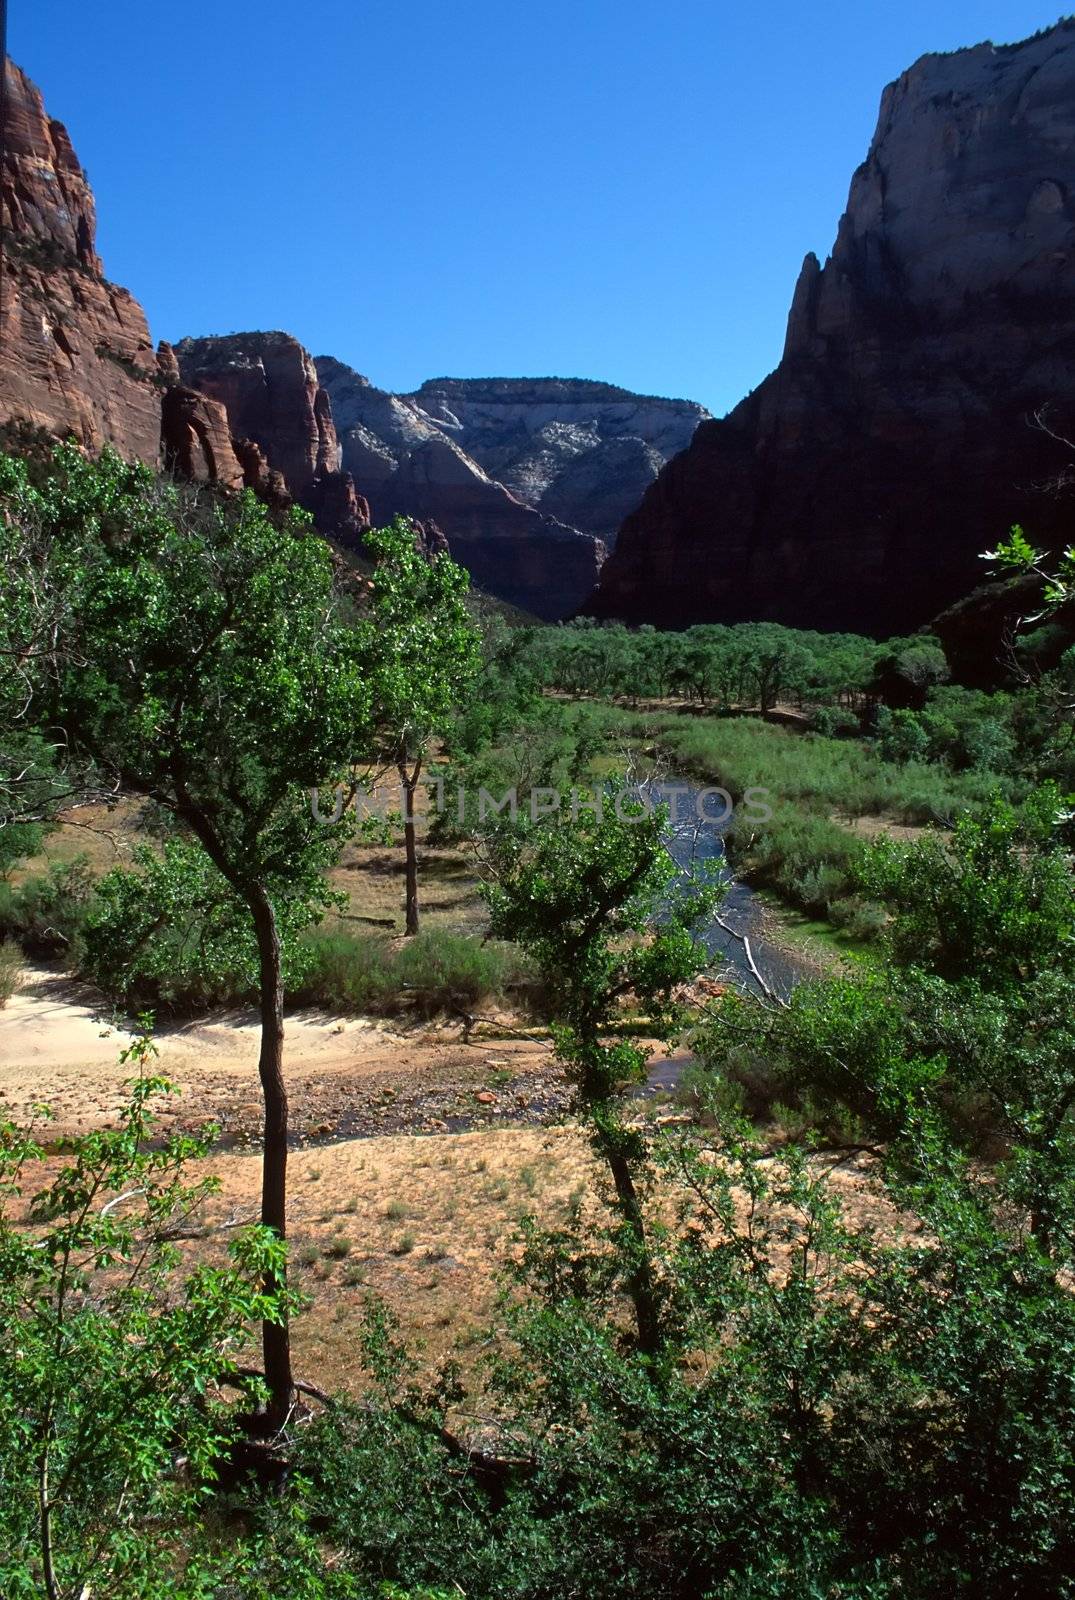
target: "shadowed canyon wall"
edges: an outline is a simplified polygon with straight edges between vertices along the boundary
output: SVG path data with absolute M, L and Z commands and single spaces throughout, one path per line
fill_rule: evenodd
M 885 90 L 870 154 L 855 174 L 832 254 L 824 265 L 807 255 L 793 299 L 780 366 L 724 420 L 702 422 L 687 450 L 670 460 L 626 522 L 588 609 L 598 615 L 671 625 L 766 618 L 793 624 L 890 632 L 919 625 L 981 580 L 979 555 L 1019 519 L 1039 543 L 1071 541 L 1071 503 L 1048 488 L 1071 454 L 1034 424 L 1043 407 L 1055 432 L 1075 437 L 1075 23 L 1066 21 L 1025 43 L 925 56 Z

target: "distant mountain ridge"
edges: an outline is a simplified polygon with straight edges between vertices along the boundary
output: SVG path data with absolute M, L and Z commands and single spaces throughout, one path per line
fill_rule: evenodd
M 454 436 L 471 457 L 525 502 L 611 542 L 623 520 L 668 458 L 687 446 L 698 424 L 711 415 L 701 405 L 689 401 L 637 394 L 621 387 L 592 380 L 515 378 L 457 379 L 429 379 L 407 398 Z
M 374 521 L 402 511 L 437 525 L 481 586 L 538 616 L 553 618 L 570 614 L 588 597 L 604 555 L 603 533 L 612 531 L 668 457 L 685 443 L 708 412 L 693 403 L 649 397 L 588 379 L 436 379 L 408 395 L 379 390 L 365 375 L 328 355 L 315 362 L 318 377 L 330 399 L 341 446 L 341 462 L 368 498 Z M 534 540 L 549 551 L 545 570 L 533 557 Z
M 91 452 L 111 443 L 120 453 L 229 490 L 249 487 L 271 504 L 306 506 L 322 532 L 353 545 L 369 523 L 401 512 L 421 523 L 429 550 L 450 547 L 483 589 L 526 612 L 551 619 L 572 613 L 593 589 L 605 554 L 601 531 L 612 531 L 669 454 L 684 444 L 704 411 L 685 402 L 664 402 L 591 380 L 436 380 L 411 396 L 391 396 L 330 357 L 316 363 L 296 339 L 286 332 L 252 332 L 163 343 L 155 353 L 142 308 L 129 292 L 107 281 L 96 247 L 94 197 L 64 126 L 47 115 L 40 94 L 19 68 L 7 62 L 7 144 L 0 186 L 4 246 L 0 336 L 0 424 L 18 422 L 77 439 Z M 499 482 L 495 453 L 512 481 Z

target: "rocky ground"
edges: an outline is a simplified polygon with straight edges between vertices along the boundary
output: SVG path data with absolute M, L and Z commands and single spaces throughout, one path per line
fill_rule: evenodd
M 287 1017 L 286 1066 L 295 1144 L 380 1134 L 455 1131 L 505 1122 L 542 1123 L 566 1110 L 569 1091 L 544 1039 L 512 1035 L 510 1018 L 491 1036 L 463 1040 L 461 1026 L 402 1028 L 373 1019 L 302 1012 Z M 123 1081 L 131 1075 L 119 1058 L 132 1039 L 126 1025 L 111 1015 L 95 993 L 60 971 L 31 967 L 0 1016 L 0 1104 L 14 1120 L 26 1120 L 41 1103 L 52 1107 L 57 1136 L 81 1132 L 110 1120 L 121 1102 Z M 181 1092 L 162 1112 L 166 1125 L 193 1126 L 208 1119 L 220 1123 L 222 1143 L 238 1148 L 258 1140 L 261 1112 L 257 1075 L 259 1026 L 254 1012 L 234 1011 L 160 1028 L 155 1035 L 156 1066 Z

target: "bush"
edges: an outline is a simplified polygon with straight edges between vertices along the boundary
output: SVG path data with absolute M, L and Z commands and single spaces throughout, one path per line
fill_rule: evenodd
M 784 898 L 812 914 L 827 915 L 829 905 L 851 893 L 855 885 L 854 871 L 864 851 L 863 843 L 825 816 L 784 805 L 766 823 L 754 823 L 737 813 L 724 838 L 730 863 L 752 880 L 772 887 Z
M 861 730 L 861 718 L 846 707 L 823 705 L 814 710 L 811 719 L 811 727 L 814 732 L 825 737 L 846 739 L 857 737 Z
M 41 848 L 46 831 L 41 825 L 12 822 L 5 822 L 0 828 L 0 878 L 5 878 L 17 862 L 37 854 Z
M 4 940 L 0 945 L 0 1009 L 4 1006 L 17 987 L 23 964 L 21 949 L 13 940 Z
M 832 924 L 853 939 L 866 942 L 879 938 L 887 926 L 887 915 L 882 905 L 854 895 L 831 901 L 828 906 L 828 917 Z
M 222 1592 L 185 1584 L 176 1568 L 198 1539 L 205 1503 L 235 1426 L 235 1411 L 219 1399 L 221 1380 L 238 1381 L 234 1357 L 258 1315 L 279 1316 L 279 1302 L 262 1292 L 262 1278 L 283 1248 L 265 1229 L 252 1228 L 233 1238 L 226 1266 L 195 1265 L 177 1278 L 178 1251 L 167 1239 L 213 1187 L 211 1180 L 189 1180 L 184 1169 L 209 1151 L 209 1137 L 163 1136 L 150 1111 L 151 1097 L 167 1088 L 162 1080 L 143 1075 L 133 1086 L 116 1129 L 88 1134 L 69 1145 L 60 1170 L 41 1178 L 42 1146 L 10 1125 L 0 1125 L 0 1560 L 0 1593 L 12 1600 L 47 1594 L 66 1597 L 105 1593 L 114 1600 L 165 1600 L 166 1595 Z M 147 1067 L 149 1047 L 143 1039 L 122 1058 L 135 1070 Z
M 679 1221 L 662 1236 L 661 1271 L 667 1316 L 660 1355 L 643 1358 L 626 1335 L 609 1265 L 634 1263 L 630 1244 L 578 1220 L 553 1233 L 525 1224 L 490 1343 L 478 1448 L 461 1447 L 455 1420 L 477 1408 L 454 1368 L 424 1386 L 387 1310 L 372 1301 L 360 1341 L 370 1379 L 361 1404 L 342 1404 L 300 1433 L 295 1474 L 337 1569 L 365 1594 L 384 1581 L 515 1600 L 699 1600 L 1004 1600 L 1019 1593 L 1068 1600 L 1075 1545 L 1074 1379 L 1075 1306 L 1066 1285 L 1044 1269 L 1025 1237 L 1009 1232 L 990 1181 L 951 1171 L 941 1150 L 930 1157 L 929 1238 L 880 1239 L 841 1204 L 838 1186 L 791 1144 L 780 1151 L 727 1118 L 713 1137 L 663 1136 L 657 1147 Z M 283 1497 L 261 1509 L 269 1549 L 290 1531 Z M 787 1127 L 803 1124 L 806 1113 L 784 1106 Z
M 51 866 L 46 873 L 29 877 L 17 886 L 0 881 L 0 939 L 14 940 L 27 955 L 42 957 L 61 956 L 74 965 L 81 954 L 83 932 L 95 894 L 94 881 L 87 861 L 80 856 L 69 863 Z
M 512 945 L 431 928 L 404 942 L 378 935 L 358 936 L 336 927 L 315 929 L 302 941 L 308 958 L 307 973 L 296 994 L 296 999 L 336 1011 L 391 1013 L 413 1011 L 424 1017 L 471 1008 L 484 1000 L 533 999 L 536 992 L 533 969 Z

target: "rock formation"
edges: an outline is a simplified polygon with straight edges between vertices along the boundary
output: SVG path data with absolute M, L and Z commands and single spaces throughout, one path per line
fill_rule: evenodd
M 1035 575 L 1023 575 L 1005 580 L 987 582 L 959 600 L 933 620 L 931 627 L 942 647 L 954 682 L 989 691 L 1007 688 L 1055 668 L 1075 640 L 1075 602 L 1066 602 L 1042 619 L 1045 608 L 1045 583 Z
M 389 394 L 332 357 L 317 358 L 317 374 L 330 398 L 341 441 L 343 466 L 353 474 L 367 495 L 374 520 L 380 522 L 400 513 L 412 516 L 446 536 L 454 558 L 467 567 L 478 586 L 539 616 L 554 619 L 570 613 L 587 597 L 596 581 L 605 550 L 600 540 L 524 503 L 482 468 L 438 421 L 408 397 Z
M 221 416 L 230 435 L 239 479 L 269 501 L 280 505 L 290 499 L 312 512 L 317 527 L 344 543 L 355 543 L 370 524 L 368 502 L 357 491 L 352 473 L 340 469 L 340 452 L 329 397 L 320 384 L 311 356 L 291 335 L 280 332 L 252 332 L 221 337 L 185 339 L 162 360 L 162 368 L 174 363 L 182 388 L 169 390 L 166 401 L 190 414 L 199 399 Z M 196 477 L 184 463 L 182 471 Z
M 108 283 L 96 252 L 94 199 L 65 129 L 47 117 L 38 90 L 9 63 L 7 145 L 0 188 L 4 240 L 2 324 L 0 328 L 0 424 L 19 421 L 61 436 L 72 432 L 91 451 L 106 445 L 199 483 L 251 489 L 273 506 L 303 505 L 326 535 L 355 546 L 374 511 L 379 521 L 401 512 L 415 519 L 425 548 L 450 548 L 482 588 L 549 619 L 572 613 L 593 590 L 605 552 L 599 534 L 611 532 L 668 455 L 686 442 L 704 411 L 685 402 L 651 400 L 607 385 L 561 380 L 436 380 L 412 396 L 390 396 L 335 361 L 314 362 L 294 337 L 276 332 L 187 340 L 154 353 L 143 312 L 128 292 Z
M 158 368 L 164 389 L 161 404 L 160 438 L 162 461 L 165 469 L 194 482 L 220 483 L 229 490 L 247 486 L 247 475 L 236 453 L 225 407 L 219 402 L 183 384 L 174 350 L 166 341 L 158 346 Z
M 0 181 L 0 225 L 3 231 L 3 278 L 0 296 L 0 424 L 19 419 L 58 435 L 72 434 L 91 450 L 110 442 L 125 456 L 156 462 L 160 435 L 160 392 L 156 360 L 143 311 L 128 291 L 106 281 L 95 245 L 94 198 L 63 124 L 47 117 L 39 91 L 10 60 L 5 65 L 7 102 L 6 145 Z
M 523 502 L 612 543 L 620 525 L 667 459 L 687 446 L 698 424 L 710 414 L 694 402 L 639 395 L 612 385 L 586 380 L 540 379 L 444 379 L 428 380 L 413 395 L 401 397 L 419 407 L 475 461 Z
M 724 420 L 703 422 L 688 449 L 668 463 L 625 525 L 588 609 L 597 615 L 668 624 L 762 618 L 803 625 L 891 632 L 919 625 L 981 580 L 979 554 L 1019 519 L 1037 544 L 1070 539 L 1070 503 L 1043 490 L 1068 456 L 1033 420 L 1046 406 L 1055 432 L 1075 435 L 1075 23 L 1068 20 L 1024 43 L 925 56 L 885 90 L 869 156 L 855 174 L 832 254 L 824 266 L 808 255 L 794 295 L 783 359 L 774 373 Z

